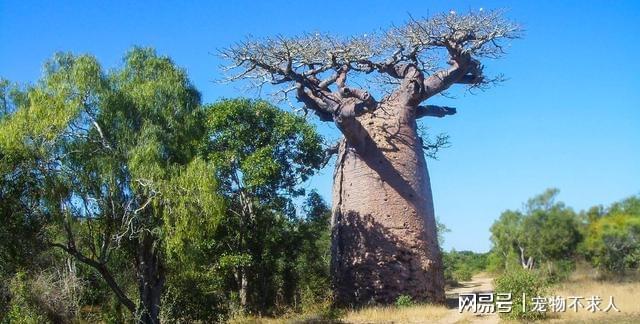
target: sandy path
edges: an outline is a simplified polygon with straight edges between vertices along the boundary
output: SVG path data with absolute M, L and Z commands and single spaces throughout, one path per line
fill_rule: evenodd
M 493 288 L 492 284 L 493 278 L 487 276 L 482 274 L 480 274 L 473 277 L 471 281 L 460 283 L 460 287 L 450 289 L 446 292 L 448 303 L 450 308 L 450 314 L 438 321 L 438 323 L 451 324 L 460 322 L 469 323 L 499 323 L 499 318 L 496 313 L 490 314 L 475 314 L 467 312 L 461 313 L 458 310 L 458 295 L 461 293 L 493 292 Z

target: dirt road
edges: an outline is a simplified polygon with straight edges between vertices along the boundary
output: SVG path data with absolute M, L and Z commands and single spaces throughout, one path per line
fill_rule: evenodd
M 493 278 L 481 274 L 473 277 L 471 281 L 465 282 L 461 282 L 459 287 L 457 287 L 447 290 L 447 299 L 450 310 L 450 314 L 441 319 L 438 323 L 447 324 L 460 323 L 498 323 L 499 321 L 497 314 L 478 314 L 478 315 L 468 312 L 459 313 L 458 308 L 458 295 L 462 293 L 469 293 L 492 292 L 493 290 L 492 282 Z

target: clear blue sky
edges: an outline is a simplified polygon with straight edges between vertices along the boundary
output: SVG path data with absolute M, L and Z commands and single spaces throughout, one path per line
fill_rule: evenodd
M 459 114 L 447 118 L 427 121 L 433 132 L 448 132 L 454 145 L 442 153 L 439 160 L 429 162 L 437 216 L 453 231 L 445 236 L 445 249 L 487 251 L 490 247 L 488 228 L 504 209 L 517 208 L 528 198 L 551 186 L 561 188 L 560 199 L 577 210 L 598 204 L 606 204 L 640 192 L 640 41 L 640 1 L 550 1 L 546 2 L 456 1 L 326 1 L 316 2 L 294 1 L 181 1 L 150 4 L 134 1 L 45 1 L 0 1 L 0 76 L 19 82 L 34 82 L 41 74 L 41 64 L 56 51 L 94 54 L 107 68 L 118 66 L 123 54 L 134 45 L 153 46 L 162 54 L 169 55 L 187 71 L 207 103 L 223 97 L 254 96 L 240 91 L 238 86 L 211 82 L 219 77 L 221 63 L 215 55 L 216 49 L 226 46 L 250 34 L 258 37 L 279 34 L 289 35 L 307 31 L 323 31 L 346 35 L 364 33 L 405 21 L 410 13 L 416 17 L 453 9 L 459 12 L 480 9 L 507 8 L 509 17 L 522 23 L 526 30 L 525 38 L 513 42 L 506 58 L 486 63 L 488 73 L 504 73 L 510 81 L 478 95 L 463 95 L 454 100 L 438 98 L 435 102 L 458 107 Z M 309 187 L 317 187 L 325 197 L 329 197 L 332 170 L 330 166 L 314 179 Z M 323 125 L 321 131 L 335 137 L 335 130 Z

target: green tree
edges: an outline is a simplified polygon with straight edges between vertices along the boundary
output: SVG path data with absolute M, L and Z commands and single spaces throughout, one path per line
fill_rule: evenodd
M 576 214 L 562 203 L 555 200 L 560 190 L 554 189 L 548 189 L 543 193 L 528 200 L 524 207 L 523 211 L 505 211 L 497 221 L 491 226 L 493 252 L 502 257 L 507 268 L 510 257 L 518 254 L 522 268 L 530 269 L 534 267 L 534 263 L 552 262 L 574 257 L 577 245 L 582 241 Z
M 616 274 L 623 274 L 640 268 L 640 198 L 635 196 L 612 204 L 600 217 L 594 218 L 587 226 L 585 232 L 585 239 L 582 249 L 587 259 L 591 261 L 593 265 L 598 267 L 603 270 Z
M 492 250 L 493 260 L 501 263 L 495 267 L 505 269 L 509 269 L 517 253 L 518 245 L 521 245 L 522 237 L 522 218 L 524 217 L 520 212 L 508 210 L 502 213 L 499 219 L 494 222 L 490 229 L 491 234 Z
M 298 220 L 298 234 L 293 246 L 298 247 L 297 257 L 295 261 L 296 287 L 297 294 L 302 304 L 303 310 L 314 309 L 325 306 L 331 295 L 330 286 L 330 276 L 329 272 L 331 236 L 330 227 L 330 209 L 326 203 L 316 191 L 312 191 L 308 196 L 305 205 L 305 214 L 303 219 Z
M 443 253 L 443 261 L 445 268 L 445 277 L 447 280 L 464 281 L 469 281 L 473 275 L 486 269 L 488 261 L 488 253 L 477 253 L 470 251 L 461 251 L 451 250 L 453 251 Z
M 321 166 L 323 160 L 322 139 L 305 119 L 280 110 L 267 102 L 239 99 L 235 100 L 225 100 L 207 107 L 207 140 L 204 150 L 204 156 L 215 165 L 221 193 L 226 198 L 227 214 L 222 225 L 226 234 L 221 238 L 229 249 L 225 254 L 228 268 L 231 272 L 240 308 L 264 311 L 275 305 L 279 287 L 289 280 L 285 276 L 293 271 L 295 266 L 295 254 L 290 251 L 296 244 L 292 240 L 299 228 L 294 221 L 296 217 L 294 198 L 305 194 L 301 184 Z M 284 302 L 289 302 L 293 298 L 291 289 L 285 289 L 280 295 Z M 286 263 L 285 256 L 290 258 Z
M 166 240 L 170 237 L 185 237 L 185 227 L 193 226 L 193 221 L 204 227 L 214 226 L 221 214 L 215 178 L 210 164 L 196 158 L 197 149 L 204 133 L 200 95 L 190 83 L 184 71 L 178 68 L 168 58 L 157 56 L 153 50 L 137 48 L 126 54 L 123 67 L 105 74 L 95 58 L 85 55 L 58 54 L 46 64 L 44 77 L 24 94 L 25 98 L 12 114 L 2 119 L 0 145 L 4 165 L 13 166 L 26 165 L 29 180 L 37 183 L 39 195 L 29 197 L 36 202 L 32 209 L 42 212 L 41 218 L 49 222 L 49 243 L 96 270 L 121 302 L 140 322 L 157 323 L 166 273 L 166 251 L 182 244 Z M 117 281 L 111 258 L 115 253 L 128 260 L 135 272 L 137 284 L 137 300 Z M 14 175 L 4 170 L 5 178 Z

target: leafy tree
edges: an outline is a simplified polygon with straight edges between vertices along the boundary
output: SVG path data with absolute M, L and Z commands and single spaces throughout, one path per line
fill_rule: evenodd
M 492 254 L 496 257 L 493 261 L 499 261 L 505 265 L 501 265 L 497 268 L 509 269 L 512 261 L 519 251 L 517 251 L 519 245 L 521 245 L 523 231 L 522 228 L 522 218 L 524 217 L 520 212 L 508 210 L 501 214 L 500 218 L 494 222 L 490 229 L 492 246 Z
M 445 267 L 445 277 L 447 280 L 464 281 L 468 281 L 476 273 L 483 271 L 487 268 L 488 258 L 488 253 L 477 253 L 470 251 L 461 251 L 452 250 L 452 251 L 443 253 L 443 263 Z
M 45 194 L 41 189 L 46 180 L 39 168 L 44 165 L 38 153 L 14 141 L 14 132 L 18 130 L 9 128 L 10 121 L 15 113 L 17 108 L 24 104 L 26 95 L 21 89 L 0 78 L 0 254 L 0 321 L 8 314 L 11 301 L 10 282 L 20 280 L 15 277 L 20 273 L 26 278 L 24 270 L 36 267 L 39 262 L 39 254 L 45 249 L 45 245 L 40 235 L 43 225 L 42 214 L 40 207 L 41 199 Z M 33 140 L 30 144 L 34 147 L 38 144 Z
M 240 99 L 236 100 L 225 100 L 207 107 L 207 141 L 204 147 L 206 159 L 216 165 L 216 171 L 221 193 L 227 201 L 227 215 L 222 224 L 225 234 L 220 244 L 230 247 L 225 253 L 226 266 L 232 273 L 241 309 L 265 310 L 275 305 L 279 279 L 284 282 L 283 272 L 291 272 L 295 266 L 295 254 L 291 253 L 291 247 L 298 245 L 292 238 L 296 230 L 294 198 L 304 194 L 301 184 L 321 166 L 323 160 L 322 139 L 305 119 L 280 110 L 267 102 Z M 284 289 L 288 292 L 282 297 L 287 301 L 291 299 L 291 289 Z M 286 255 L 293 258 L 282 264 Z
M 587 259 L 591 261 L 594 265 L 606 271 L 617 274 L 623 274 L 640 268 L 640 198 L 634 196 L 613 204 L 599 217 L 594 219 L 587 227 L 585 233 L 585 240 L 582 248 Z
M 43 79 L 25 94 L 27 99 L 10 116 L 3 119 L 0 140 L 4 160 L 10 165 L 29 163 L 30 179 L 37 182 L 42 196 L 30 197 L 38 203 L 31 209 L 40 211 L 44 219 L 54 225 L 49 228 L 50 244 L 96 270 L 121 302 L 142 323 L 158 322 L 161 295 L 164 287 L 166 271 L 165 249 L 174 247 L 179 243 L 167 244 L 166 238 L 175 233 L 179 238 L 186 223 L 196 222 L 210 227 L 220 218 L 215 177 L 205 162 L 195 158 L 197 145 L 204 134 L 204 128 L 198 122 L 202 116 L 199 94 L 190 83 L 185 73 L 165 57 L 157 56 L 153 50 L 137 48 L 126 54 L 123 67 L 106 74 L 95 59 L 87 55 L 58 54 L 46 64 Z M 138 289 L 136 302 L 117 280 L 110 259 L 115 254 L 122 254 L 135 270 Z
M 44 77 L 31 88 L 19 89 L 4 81 L 0 84 L 2 104 L 0 140 L 0 185 L 2 222 L 0 237 L 11 243 L 0 247 L 3 283 L 16 276 L 21 266 L 31 268 L 35 255 L 49 246 L 80 262 L 78 270 L 91 288 L 82 301 L 115 311 L 108 321 L 125 321 L 117 309 L 128 309 L 135 320 L 146 323 L 159 321 L 162 303 L 166 303 L 164 318 L 184 321 L 223 319 L 234 289 L 242 307 L 263 312 L 302 301 L 307 304 L 325 297 L 328 280 L 328 208 L 315 192 L 310 195 L 302 216 L 296 211 L 295 200 L 305 194 L 301 184 L 324 163 L 320 135 L 302 118 L 282 111 L 264 101 L 228 100 L 206 107 L 200 106 L 200 96 L 183 72 L 167 58 L 156 55 L 153 50 L 137 48 L 127 54 L 121 67 L 106 74 L 90 55 L 58 54 L 46 64 Z M 105 289 L 110 290 L 120 306 L 111 307 Z M 9 286 L 3 286 L 3 309 L 8 305 Z M 15 280 L 30 288 L 29 273 Z M 65 258 L 53 255 L 48 262 L 63 262 Z M 32 291 L 15 288 L 15 293 Z
M 308 196 L 305 205 L 305 217 L 298 221 L 299 232 L 298 237 L 292 246 L 297 246 L 299 250 L 295 261 L 296 285 L 297 294 L 302 303 L 303 310 L 316 308 L 319 305 L 325 305 L 331 295 L 329 267 L 330 259 L 330 210 L 326 203 L 316 191 L 312 191 Z
M 562 203 L 555 200 L 560 190 L 555 189 L 548 189 L 543 193 L 528 200 L 523 211 L 505 211 L 491 227 L 493 251 L 505 261 L 505 268 L 508 267 L 508 259 L 514 255 L 519 255 L 521 266 L 526 269 L 534 268 L 534 262 L 552 262 L 574 257 L 577 246 L 582 238 L 579 231 L 577 217 L 573 211 Z

